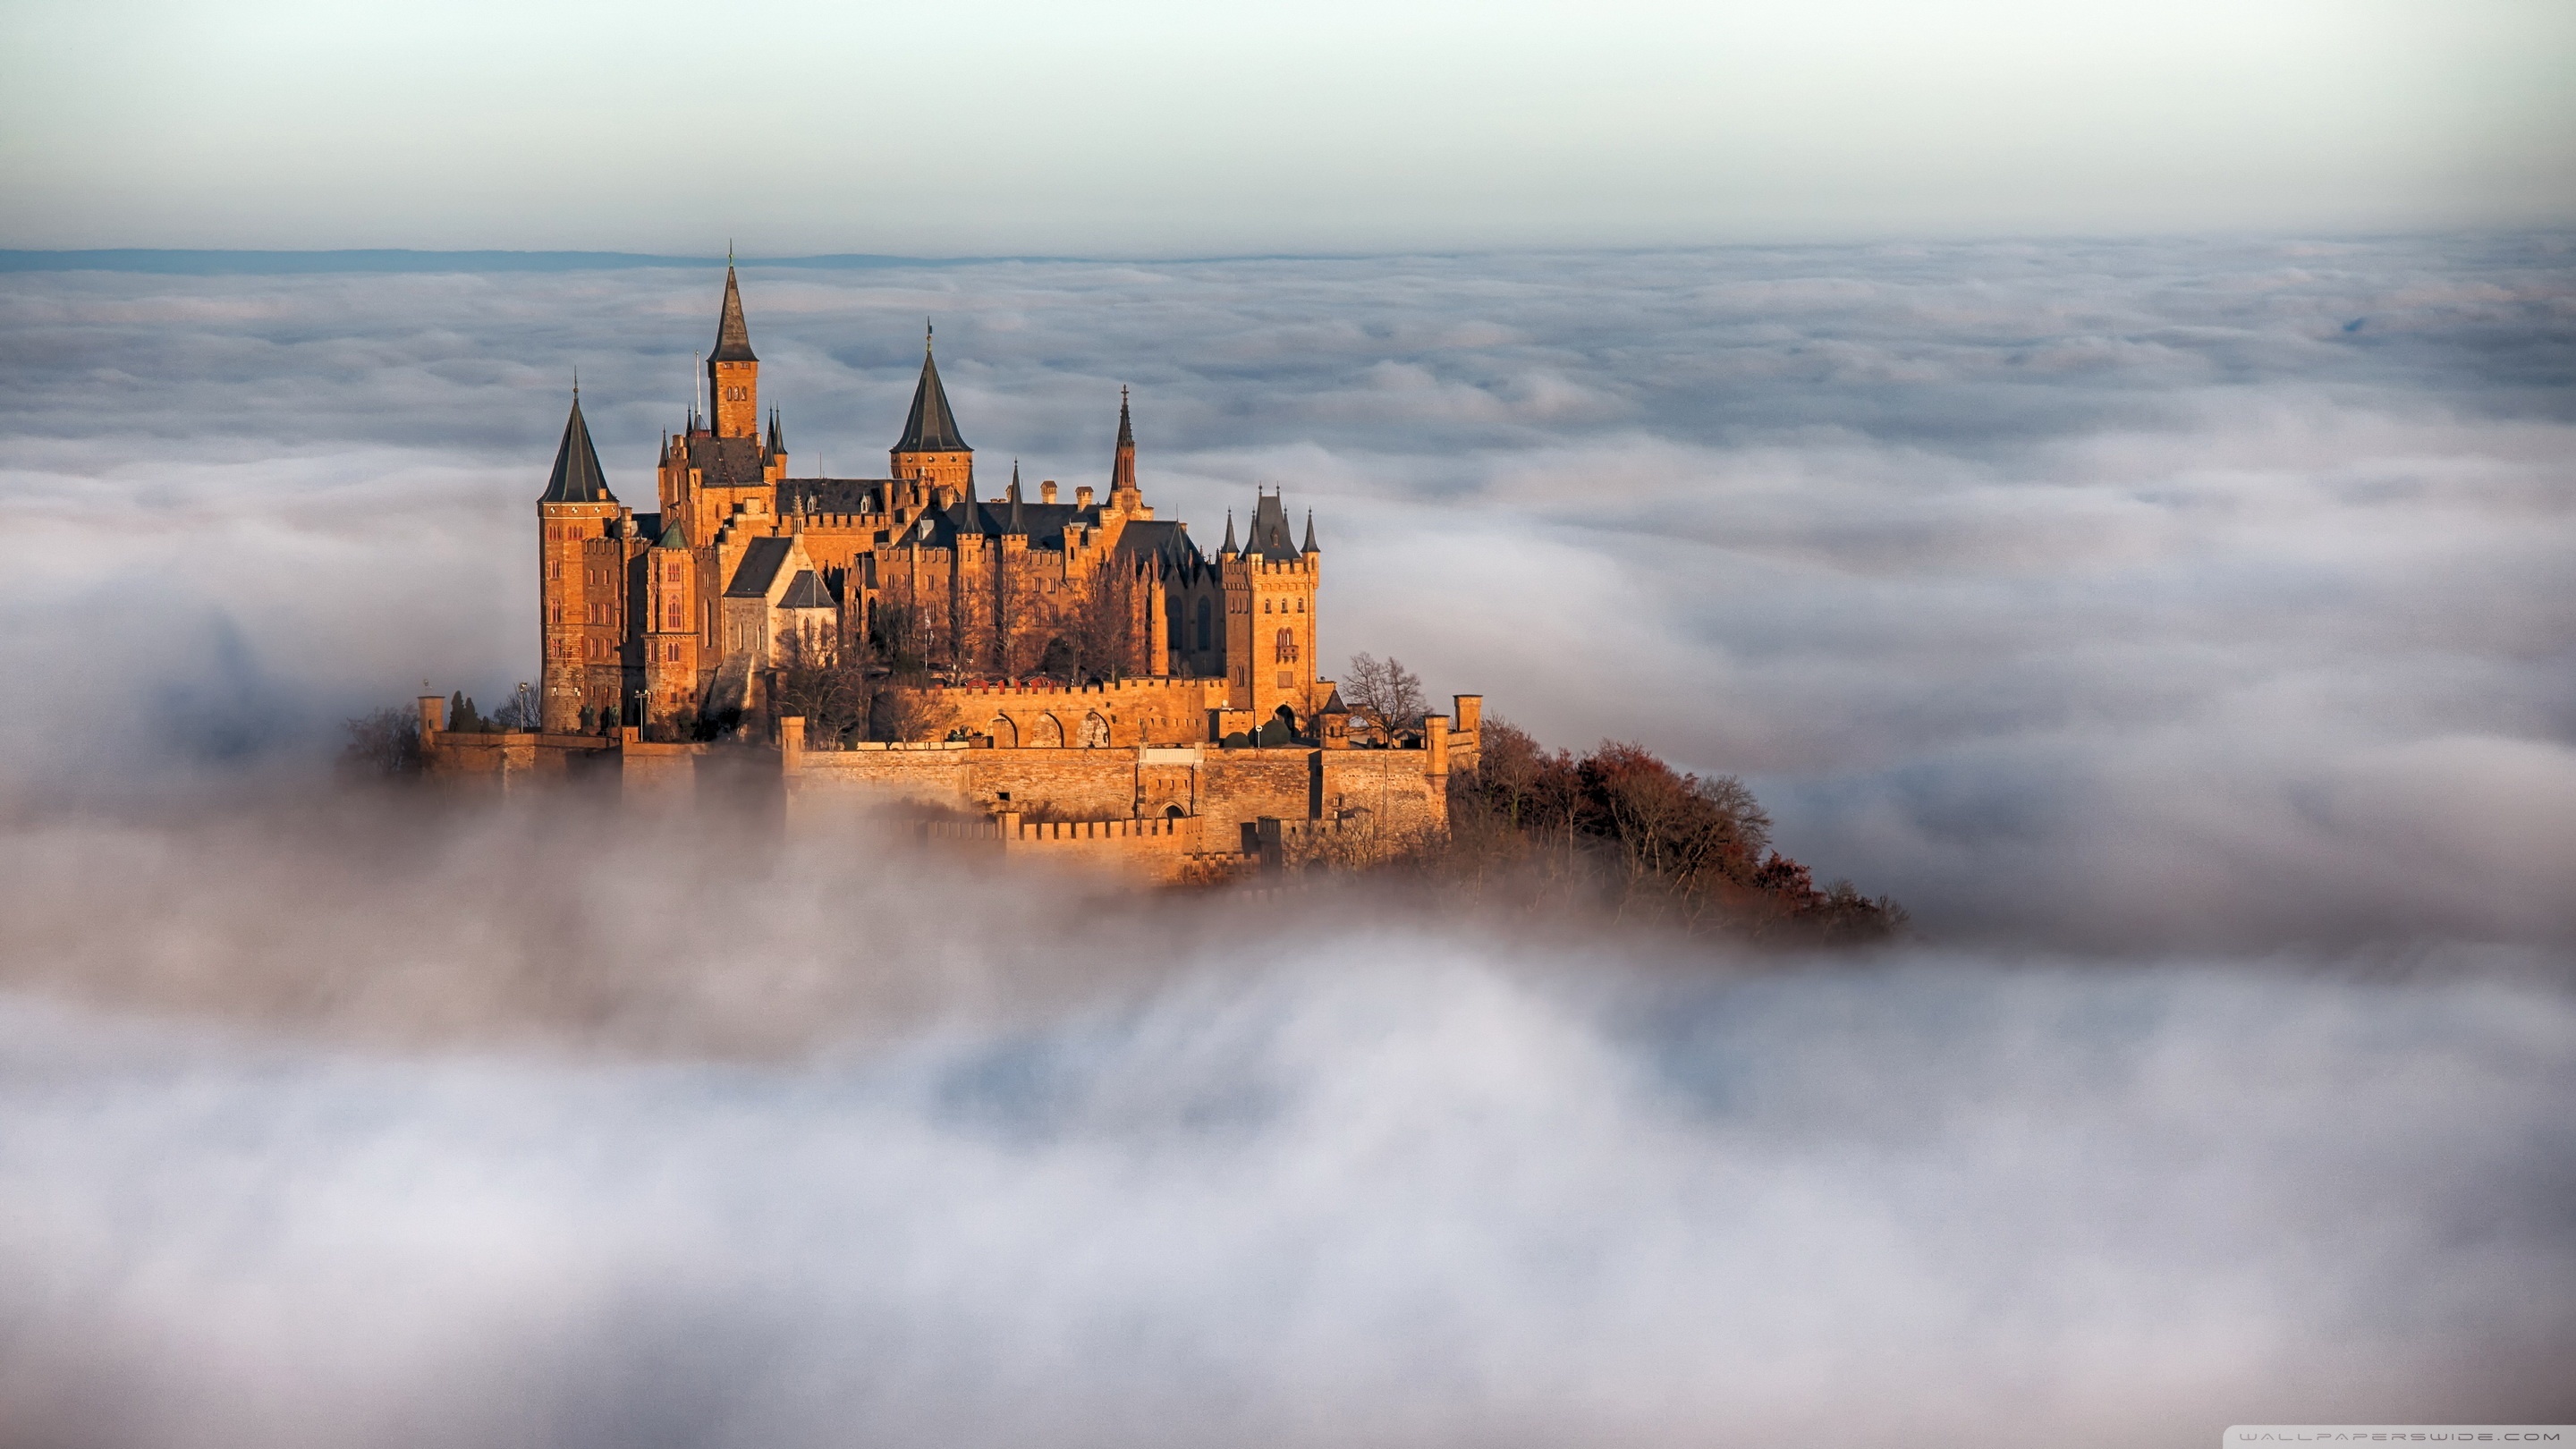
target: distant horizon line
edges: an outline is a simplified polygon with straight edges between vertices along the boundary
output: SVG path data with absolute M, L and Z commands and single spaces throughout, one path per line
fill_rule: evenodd
M 345 272 L 467 271 L 524 272 L 738 266 L 827 270 L 988 265 L 998 263 L 1192 264 L 1267 261 L 1332 261 L 1419 257 L 1538 255 L 1580 252 L 1637 254 L 1731 250 L 1874 250 L 1889 247 L 1970 248 L 2001 245 L 2074 245 L 2122 242 L 2362 242 L 2445 237 L 2507 238 L 2564 235 L 2576 228 L 2555 225 L 2494 228 L 2236 231 L 2041 236 L 2009 234 L 1908 238 L 1677 242 L 1625 245 L 1475 246 L 1158 255 L 1107 253 L 1010 253 L 940 256 L 866 253 L 823 253 L 776 257 L 671 254 L 599 250 L 463 248 L 113 248 L 37 249 L 0 248 L 0 272 L 97 271 L 181 275 L 246 275 Z

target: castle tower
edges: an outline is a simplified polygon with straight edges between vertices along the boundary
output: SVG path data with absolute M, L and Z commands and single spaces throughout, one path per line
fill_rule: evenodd
M 926 328 L 924 360 L 902 439 L 890 450 L 894 478 L 919 482 L 933 492 L 943 488 L 964 490 L 972 476 L 972 450 L 959 433 L 932 354 L 930 330 Z
M 683 524 L 674 519 L 645 556 L 644 604 L 646 615 L 641 633 L 645 695 L 638 724 L 663 724 L 694 708 L 697 699 L 700 638 L 696 592 L 696 565 Z
M 735 269 L 729 259 L 717 340 L 707 364 L 716 435 L 720 438 L 751 438 L 758 433 L 758 360 L 749 343 Z
M 582 412 L 577 387 L 547 487 L 538 503 L 540 530 L 541 651 L 540 690 L 542 728 L 566 734 L 578 730 L 585 702 L 594 704 L 593 673 L 617 668 L 624 629 L 623 569 L 610 562 L 618 548 L 608 541 L 622 510 L 608 486 Z M 607 698 L 614 699 L 616 685 L 610 683 Z
M 1315 700 L 1316 593 L 1320 575 L 1320 551 L 1314 543 L 1311 515 L 1303 548 L 1294 543 L 1279 493 L 1258 494 L 1252 523 L 1241 550 L 1236 552 L 1230 514 L 1226 545 L 1218 555 L 1227 608 L 1226 649 L 1229 707 L 1266 718 L 1283 704 L 1294 711 L 1302 728 L 1320 701 Z

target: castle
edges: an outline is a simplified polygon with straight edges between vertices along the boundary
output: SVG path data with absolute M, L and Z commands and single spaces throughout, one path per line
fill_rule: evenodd
M 1232 521 L 1213 556 L 1144 500 L 1126 391 L 1104 493 L 1084 484 L 1065 502 L 1051 480 L 1027 498 L 1017 468 L 998 498 L 979 499 L 974 458 L 945 393 L 928 333 L 917 386 L 885 478 L 793 477 L 781 416 L 761 413 L 758 370 L 735 268 L 728 262 L 714 348 L 705 361 L 708 406 L 663 440 L 656 466 L 656 512 L 635 513 L 611 489 L 575 394 L 538 512 L 541 651 L 537 727 L 512 735 L 449 733 L 434 699 L 423 698 L 424 757 L 434 773 L 465 779 L 615 765 L 631 784 L 672 780 L 714 749 L 773 750 L 792 805 L 838 794 L 904 798 L 960 812 L 947 834 L 1040 830 L 1037 839 L 1163 839 L 1149 854 L 1222 854 L 1250 847 L 1263 820 L 1290 832 L 1359 820 L 1415 831 L 1445 826 L 1445 780 L 1453 754 L 1474 758 L 1479 700 L 1460 695 L 1455 714 L 1356 729 L 1332 681 L 1316 674 L 1320 552 L 1310 511 L 1297 538 L 1279 492 L 1259 491 L 1241 542 Z M 799 672 L 863 661 L 906 680 L 936 738 L 861 739 L 848 727 L 818 735 L 780 686 Z
M 1051 480 L 1030 501 L 1016 472 L 999 499 L 978 500 L 974 456 L 955 419 L 928 342 L 911 407 L 884 478 L 792 477 L 780 416 L 760 417 L 758 370 L 734 270 L 729 264 L 714 349 L 705 361 L 711 416 L 692 412 L 680 433 L 666 436 L 656 468 L 658 512 L 634 514 L 610 490 L 575 396 L 540 511 L 543 727 L 552 733 L 592 732 L 613 721 L 673 735 L 760 718 L 764 676 L 779 665 L 782 639 L 830 653 L 866 644 L 930 669 L 944 682 L 1015 680 L 1042 673 L 1203 680 L 1191 710 L 1157 710 L 1082 743 L 1195 743 L 1209 708 L 1223 715 L 1217 738 L 1282 719 L 1297 733 L 1331 708 L 1331 686 L 1315 676 L 1315 604 L 1321 561 L 1310 514 L 1300 543 L 1275 492 L 1257 497 L 1247 541 L 1202 554 L 1181 521 L 1158 519 L 1139 487 L 1131 415 L 1124 393 L 1105 497 L 1086 484 L 1066 503 Z M 1028 743 L 1050 743 L 1044 720 L 1003 713 L 993 723 Z

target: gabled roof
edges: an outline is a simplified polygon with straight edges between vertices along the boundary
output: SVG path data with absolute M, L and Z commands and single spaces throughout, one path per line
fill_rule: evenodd
M 689 544 L 685 530 L 679 517 L 674 515 L 653 546 L 655 549 L 688 550 Z
M 605 482 L 603 471 L 575 394 L 546 492 L 541 496 L 540 503 L 612 503 L 616 501 Z
M 1245 555 L 1276 562 L 1296 562 L 1303 556 L 1291 538 L 1290 528 L 1278 493 L 1259 494 L 1244 551 Z
M 787 561 L 794 546 L 793 538 L 771 536 L 751 539 L 738 569 L 726 591 L 725 598 L 766 598 L 781 568 Z
M 835 601 L 815 571 L 807 568 L 798 572 L 779 601 L 777 607 L 784 609 L 831 608 L 836 607 Z
M 1197 563 L 1199 556 L 1183 525 L 1178 520 L 1136 520 L 1126 524 L 1119 537 L 1117 552 L 1125 556 L 1148 555 L 1160 557 L 1179 567 Z
M 885 490 L 892 486 L 893 480 L 813 477 L 782 479 L 776 488 L 777 511 L 784 516 L 811 511 L 829 514 L 862 514 L 881 511 Z
M 958 430 L 926 337 L 924 362 L 902 437 L 895 446 L 898 452 L 972 452 Z
M 716 345 L 709 357 L 709 362 L 756 362 L 757 358 L 750 346 L 734 267 L 729 261 Z

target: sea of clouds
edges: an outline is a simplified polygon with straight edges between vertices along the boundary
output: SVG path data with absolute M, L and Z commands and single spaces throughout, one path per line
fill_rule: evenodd
M 654 444 L 685 410 L 721 278 L 716 270 L 0 272 L 0 516 L 15 562 L 0 587 L 0 979 L 0 1428 L 19 1443 L 1653 1443 L 2200 1442 L 2232 1419 L 2571 1417 L 2576 1293 L 2576 238 L 2162 241 L 1119 264 L 1061 261 L 746 267 L 751 329 L 800 474 L 876 475 L 908 401 L 925 320 L 983 478 L 1104 482 L 1119 385 L 1133 386 L 1145 492 L 1210 544 L 1262 484 L 1317 512 L 1327 657 L 1390 652 L 1556 744 L 1620 737 L 1754 784 L 1793 855 L 1910 907 L 1917 939 L 1869 961 L 1790 964 L 1640 941 L 1514 936 L 1357 897 L 1286 913 L 1133 902 L 917 864 L 867 841 L 678 843 L 661 824 L 572 813 L 409 813 L 311 792 L 342 716 L 435 687 L 493 702 L 533 668 L 531 519 L 575 370 L 613 487 L 649 507 Z

